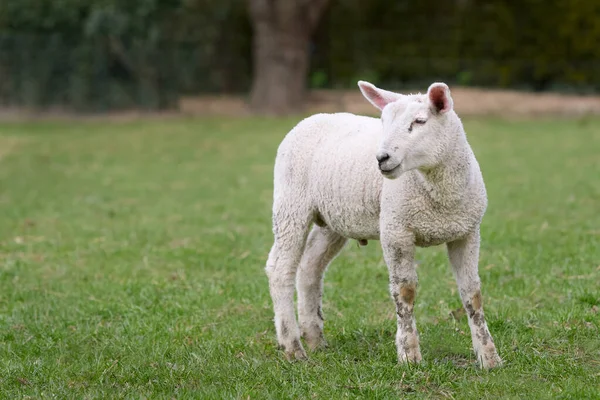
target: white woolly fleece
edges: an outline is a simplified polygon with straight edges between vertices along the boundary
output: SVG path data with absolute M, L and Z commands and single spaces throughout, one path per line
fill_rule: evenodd
M 487 205 L 486 190 L 478 163 L 469 145 L 461 122 L 454 110 L 449 88 L 443 83 L 433 83 L 426 94 L 403 95 L 380 89 L 366 82 L 359 82 L 359 87 L 367 99 L 382 111 L 381 119 L 343 113 L 314 115 L 300 122 L 284 139 L 278 149 L 274 173 L 273 229 L 275 240 L 266 267 L 275 313 L 275 324 L 279 343 L 289 358 L 307 358 L 300 340 L 301 333 L 311 349 L 324 346 L 322 306 L 323 275 L 328 265 L 350 238 L 364 244 L 369 240 L 380 240 L 390 275 L 390 290 L 396 306 L 398 325 L 396 340 L 399 362 L 420 361 L 421 357 L 413 309 L 417 286 L 417 277 L 414 261 L 415 246 L 429 246 L 447 243 L 449 257 L 469 320 L 475 352 L 482 367 L 489 368 L 502 364 L 484 319 L 478 271 L 479 227 Z M 298 290 L 298 307 L 300 326 L 296 323 L 293 301 L 295 285 Z

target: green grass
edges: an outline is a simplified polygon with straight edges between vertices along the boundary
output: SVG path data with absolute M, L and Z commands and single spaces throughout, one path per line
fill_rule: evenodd
M 121 123 L 79 122 L 2 123 L 0 134 L 0 396 L 13 399 L 22 397 L 91 398 L 322 398 L 600 398 L 600 119 L 507 121 L 491 119 L 464 119 L 469 139 L 480 162 L 488 188 L 489 207 L 483 223 L 480 268 L 487 321 L 506 366 L 486 373 L 475 368 L 466 316 L 449 316 L 461 305 L 443 247 L 418 250 L 420 287 L 415 308 L 424 361 L 420 366 L 396 365 L 394 306 L 388 294 L 387 274 L 378 241 L 361 248 L 351 242 L 327 273 L 324 301 L 325 333 L 331 347 L 303 363 L 288 363 L 276 348 L 270 298 L 263 268 L 272 242 L 270 220 L 273 160 L 278 143 L 297 120 L 235 119 L 180 119 Z

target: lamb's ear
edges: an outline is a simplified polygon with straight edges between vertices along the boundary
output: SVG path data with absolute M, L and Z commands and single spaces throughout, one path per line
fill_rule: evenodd
M 403 95 L 378 88 L 372 84 L 368 82 L 362 81 L 358 81 L 358 85 L 364 97 L 372 104 L 376 107 L 381 110 L 388 104 L 397 100 L 401 98 Z
M 449 87 L 444 83 L 434 83 L 429 86 L 428 92 L 428 97 L 432 108 L 437 112 L 442 114 L 452 110 L 453 106 L 453 100 L 452 100 Z

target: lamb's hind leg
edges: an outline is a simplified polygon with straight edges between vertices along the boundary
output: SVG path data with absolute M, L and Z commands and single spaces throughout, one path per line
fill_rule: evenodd
M 304 214 L 279 212 L 275 210 L 273 220 L 275 241 L 269 255 L 266 267 L 266 272 L 269 279 L 269 287 L 275 314 L 275 324 L 279 346 L 283 348 L 288 359 L 303 359 L 307 357 L 300 341 L 300 331 L 295 317 L 294 302 L 295 280 L 297 270 L 305 245 L 310 222 L 309 213 Z
M 315 226 L 309 235 L 302 258 L 297 278 L 298 298 L 298 316 L 302 335 L 310 349 L 314 350 L 325 345 L 323 334 L 322 296 L 323 290 L 323 276 L 328 265 L 342 249 L 347 240 L 343 237 L 326 227 Z
M 488 328 L 484 317 L 482 301 L 480 279 L 478 273 L 479 244 L 480 240 L 479 235 L 479 230 L 466 238 L 458 241 L 452 242 L 447 244 L 449 257 L 453 268 L 462 302 L 467 313 L 473 344 L 474 350 L 481 368 L 489 369 L 501 365 L 502 361 L 498 355 L 494 342 Z

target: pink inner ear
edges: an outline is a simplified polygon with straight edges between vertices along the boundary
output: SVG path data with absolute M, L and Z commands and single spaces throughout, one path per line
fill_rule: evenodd
M 381 95 L 376 89 L 369 87 L 364 87 L 367 96 L 378 108 L 383 109 L 389 102 L 388 100 L 384 99 Z
M 389 102 L 377 93 L 375 93 L 371 98 L 374 103 L 381 109 L 383 109 Z
M 448 111 L 448 100 L 446 96 L 446 93 L 444 88 L 440 86 L 435 86 L 430 89 L 429 94 L 430 101 L 438 112 L 443 112 Z

